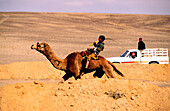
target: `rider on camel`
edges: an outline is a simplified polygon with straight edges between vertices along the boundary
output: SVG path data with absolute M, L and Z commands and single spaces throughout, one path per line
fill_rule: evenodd
M 98 39 L 99 40 L 97 44 L 95 41 L 93 44 L 95 48 L 88 48 L 86 49 L 92 53 L 86 56 L 86 58 L 87 60 L 85 68 L 87 68 L 89 64 L 89 61 L 92 59 L 97 60 L 98 58 L 99 53 L 102 51 L 103 51 L 104 47 L 104 43 L 103 43 L 105 39 L 105 36 L 104 35 L 100 35 Z

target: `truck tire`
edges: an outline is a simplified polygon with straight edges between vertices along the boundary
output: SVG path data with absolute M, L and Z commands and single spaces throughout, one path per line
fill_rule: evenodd
M 121 63 L 119 62 L 111 62 L 114 63 Z
M 160 63 L 156 61 L 153 61 L 149 62 L 149 64 L 158 64 Z

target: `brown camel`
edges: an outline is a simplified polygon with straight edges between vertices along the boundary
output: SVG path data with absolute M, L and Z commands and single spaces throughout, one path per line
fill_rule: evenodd
M 90 60 L 88 67 L 86 70 L 84 70 L 83 61 L 84 60 L 80 52 L 74 52 L 68 55 L 65 59 L 61 59 L 56 56 L 48 44 L 43 42 L 44 43 L 40 43 L 36 42 L 38 43 L 33 45 L 32 44 L 31 49 L 34 49 L 46 56 L 47 58 L 55 68 L 65 71 L 66 73 L 63 77 L 64 81 L 65 81 L 71 77 L 74 76 L 76 80 L 81 77 L 82 72 L 87 73 L 94 71 L 96 71 L 93 76 L 96 77 L 102 77 L 104 74 L 105 73 L 108 78 L 115 78 L 116 76 L 113 71 L 113 68 L 119 75 L 123 76 L 123 74 L 117 70 L 115 66 L 110 62 L 105 59 L 104 57 L 100 56 L 97 58 L 100 60 Z

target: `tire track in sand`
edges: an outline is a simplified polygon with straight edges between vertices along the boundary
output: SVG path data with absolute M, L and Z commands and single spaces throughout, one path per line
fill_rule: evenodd
M 1 78 L 0 83 L 0 87 L 7 85 L 19 83 L 32 83 L 36 81 L 42 83 L 53 83 L 51 84 L 57 83 L 61 80 L 59 79 L 6 79 L 2 80 Z M 132 79 L 121 79 L 124 80 L 128 80 L 141 81 L 148 82 L 154 85 L 156 85 L 160 87 L 170 87 L 170 82 L 168 81 L 154 81 L 146 80 Z M 66 82 L 70 82 L 68 81 L 70 80 L 66 81 Z M 86 80 L 85 78 L 84 80 Z

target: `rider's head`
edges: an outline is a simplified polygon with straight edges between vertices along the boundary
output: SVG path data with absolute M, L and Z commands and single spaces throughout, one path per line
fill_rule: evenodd
M 99 41 L 103 42 L 105 40 L 105 36 L 104 35 L 100 35 L 99 37 Z

